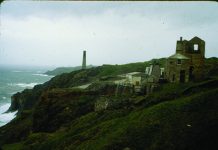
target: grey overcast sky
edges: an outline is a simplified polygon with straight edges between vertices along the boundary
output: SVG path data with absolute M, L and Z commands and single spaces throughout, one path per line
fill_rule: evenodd
M 206 41 L 206 57 L 218 57 L 218 2 L 74 2 L 66 1 L 62 2 L 58 1 L 5 1 L 1 4 L 0 11 L 1 26 L 0 33 L 0 65 L 24 65 L 51 66 L 55 67 L 60 66 L 77 66 L 82 64 L 82 51 L 87 50 L 87 63 L 95 65 L 110 64 L 120 64 L 145 61 L 154 58 L 166 57 L 175 53 L 176 41 L 181 36 L 188 40 L 195 36 L 199 37 Z

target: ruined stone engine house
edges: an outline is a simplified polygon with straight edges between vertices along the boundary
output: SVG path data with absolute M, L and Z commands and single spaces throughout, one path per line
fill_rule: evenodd
M 204 76 L 204 71 L 205 49 L 205 41 L 197 37 L 192 38 L 190 41 L 184 40 L 183 41 L 182 36 L 179 41 L 177 41 L 176 49 L 176 53 L 168 58 L 166 63 L 165 74 L 166 77 L 169 82 L 180 82 L 180 83 L 198 80 L 201 80 Z

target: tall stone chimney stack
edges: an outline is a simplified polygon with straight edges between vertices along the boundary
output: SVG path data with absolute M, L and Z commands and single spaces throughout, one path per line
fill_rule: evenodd
M 83 58 L 82 65 L 82 69 L 86 69 L 86 51 L 83 51 Z

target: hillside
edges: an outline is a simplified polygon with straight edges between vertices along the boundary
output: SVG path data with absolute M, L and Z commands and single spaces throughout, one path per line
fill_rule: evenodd
M 55 75 L 53 76 L 59 75 L 65 73 L 69 73 L 73 71 L 79 70 L 83 67 L 79 66 L 75 66 L 77 67 L 59 67 L 53 70 L 45 72 L 45 74 L 50 75 Z M 87 68 L 91 68 L 95 66 L 89 65 L 88 64 Z
M 110 80 L 118 78 L 115 76 L 122 74 L 130 72 L 138 71 L 139 72 L 143 72 L 145 71 L 145 67 L 149 65 L 153 60 L 150 61 L 146 62 L 133 63 L 121 65 L 105 65 L 88 69 L 84 70 L 79 70 L 68 73 L 61 74 L 54 77 L 49 81 L 45 83 L 42 85 L 37 85 L 32 89 L 27 89 L 22 92 L 19 92 L 12 96 L 12 104 L 9 110 L 10 111 L 20 110 L 18 111 L 25 110 L 32 109 L 32 108 L 38 100 L 41 95 L 43 91 L 54 88 L 69 88 L 86 84 L 94 82 L 101 80 Z M 160 64 L 164 65 L 165 59 L 163 59 L 165 58 L 159 59 Z
M 35 150 L 54 149 L 60 150 L 65 149 L 94 149 L 92 150 L 110 149 L 125 150 L 123 149 L 139 150 L 143 149 L 150 150 L 166 149 L 173 150 L 193 150 L 218 149 L 218 103 L 217 99 L 218 93 L 218 58 L 210 58 L 206 60 L 206 77 L 204 81 L 179 84 L 166 83 L 160 86 L 155 92 L 150 95 L 136 95 L 127 91 L 130 89 L 123 89 L 116 95 L 117 87 L 107 81 L 118 79 L 117 75 L 135 71 L 139 71 L 144 72 L 145 67 L 151 62 L 136 63 L 121 65 L 105 65 L 85 70 L 80 70 L 56 76 L 46 83 L 42 85 L 37 85 L 31 90 L 26 90 L 13 96 L 12 106 L 9 111 L 19 110 L 18 116 L 7 125 L 0 128 L 0 144 L 3 150 L 14 149 L 26 150 L 31 149 Z M 91 83 L 96 83 L 84 90 L 73 87 Z M 103 109 L 105 101 L 110 101 L 108 109 Z M 165 59 L 159 59 L 160 64 L 164 65 Z

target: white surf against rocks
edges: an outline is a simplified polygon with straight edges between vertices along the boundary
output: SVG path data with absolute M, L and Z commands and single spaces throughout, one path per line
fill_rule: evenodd
M 52 75 L 50 75 L 37 73 L 35 74 L 31 74 L 35 76 L 50 77 L 55 77 Z
M 17 111 L 8 113 L 5 113 L 9 108 L 11 104 L 10 103 L 6 103 L 8 104 L 5 104 L 1 106 L 0 107 L 0 127 L 6 124 L 16 117 L 16 115 Z
M 41 83 L 10 83 L 7 85 L 12 86 L 18 86 L 24 88 L 32 88 L 36 85 L 39 84 L 43 84 Z

